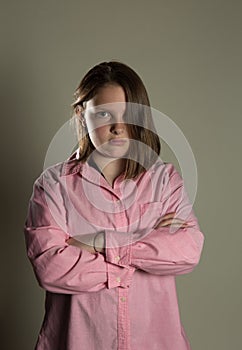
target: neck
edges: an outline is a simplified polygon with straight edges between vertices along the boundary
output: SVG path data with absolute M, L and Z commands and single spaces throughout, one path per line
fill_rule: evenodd
M 110 158 L 100 155 L 96 152 L 94 152 L 90 159 L 90 163 L 94 162 L 99 169 L 99 170 L 105 178 L 110 184 L 112 186 L 115 179 L 117 177 L 124 171 L 125 167 L 125 159 Z

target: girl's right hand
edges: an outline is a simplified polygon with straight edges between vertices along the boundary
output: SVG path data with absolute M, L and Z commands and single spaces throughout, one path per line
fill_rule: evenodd
M 174 212 L 170 212 L 172 213 L 165 214 L 161 219 L 161 221 L 153 228 L 156 229 L 161 227 L 165 227 L 169 226 L 185 228 L 190 226 L 192 226 L 188 224 L 188 223 L 181 219 L 177 218 L 174 219 L 175 214 L 177 214 Z

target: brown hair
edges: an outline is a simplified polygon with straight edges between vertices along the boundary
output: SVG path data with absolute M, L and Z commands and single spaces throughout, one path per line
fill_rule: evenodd
M 132 116 L 132 124 L 127 125 L 130 138 L 141 142 L 134 142 L 134 148 L 132 145 L 129 156 L 126 160 L 125 172 L 124 174 L 125 178 L 134 178 L 140 174 L 154 163 L 159 155 L 161 146 L 159 138 L 156 133 L 150 109 L 150 103 L 146 89 L 141 79 L 133 69 L 123 63 L 116 61 L 103 62 L 90 69 L 81 81 L 74 94 L 75 99 L 71 106 L 73 107 L 73 117 L 76 127 L 80 150 L 80 161 L 85 162 L 95 148 L 94 147 L 88 135 L 85 131 L 85 127 L 81 124 L 80 120 L 76 115 L 76 107 L 79 105 L 84 112 L 84 104 L 95 96 L 100 88 L 106 85 L 113 84 L 121 86 L 125 92 L 126 102 L 132 102 L 127 106 L 131 113 L 124 113 Z M 137 107 L 133 108 L 133 106 L 139 106 L 137 111 Z

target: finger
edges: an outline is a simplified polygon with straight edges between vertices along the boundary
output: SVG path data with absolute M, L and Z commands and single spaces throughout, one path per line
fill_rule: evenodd
M 170 213 L 165 215 L 161 217 L 161 221 L 162 221 L 169 219 L 173 219 L 174 217 L 174 220 L 179 220 L 183 222 L 185 222 L 185 220 L 174 216 L 177 214 L 174 212 L 175 213 Z
M 190 225 L 189 224 L 185 222 L 181 222 L 179 221 L 175 222 L 171 220 L 167 220 L 163 222 L 160 222 L 156 227 L 156 228 L 169 226 L 173 225 L 172 226 L 190 227 L 192 226 Z
M 167 219 L 175 217 L 177 214 L 176 212 L 170 212 L 172 213 L 168 213 L 162 216 L 161 215 L 161 219 Z M 177 219 L 182 220 L 184 220 L 177 217 L 176 218 Z
M 162 223 L 162 224 L 157 226 L 161 227 L 174 226 L 179 226 L 188 227 L 189 225 L 185 223 L 169 223 L 165 222 L 167 223 Z
M 168 213 L 163 216 L 162 215 L 162 219 L 166 219 L 167 218 L 168 219 L 174 217 L 176 213 L 174 212 L 170 212 L 172 213 Z
M 186 221 L 179 218 L 173 218 L 169 219 L 165 219 L 165 220 L 163 219 L 159 222 L 168 223 L 166 222 L 171 223 L 180 223 L 182 224 L 186 222 Z
M 166 224 L 164 225 L 158 225 L 160 226 L 156 227 L 157 230 L 157 228 L 166 227 L 172 227 L 185 228 L 192 227 L 186 224 Z

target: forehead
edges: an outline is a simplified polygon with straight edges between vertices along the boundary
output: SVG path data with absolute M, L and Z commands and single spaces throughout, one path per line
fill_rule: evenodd
M 86 106 L 88 107 L 97 106 L 105 104 L 114 104 L 119 102 L 119 105 L 124 104 L 126 103 L 125 93 L 123 89 L 120 85 L 108 85 L 101 87 L 93 98 L 87 102 Z

